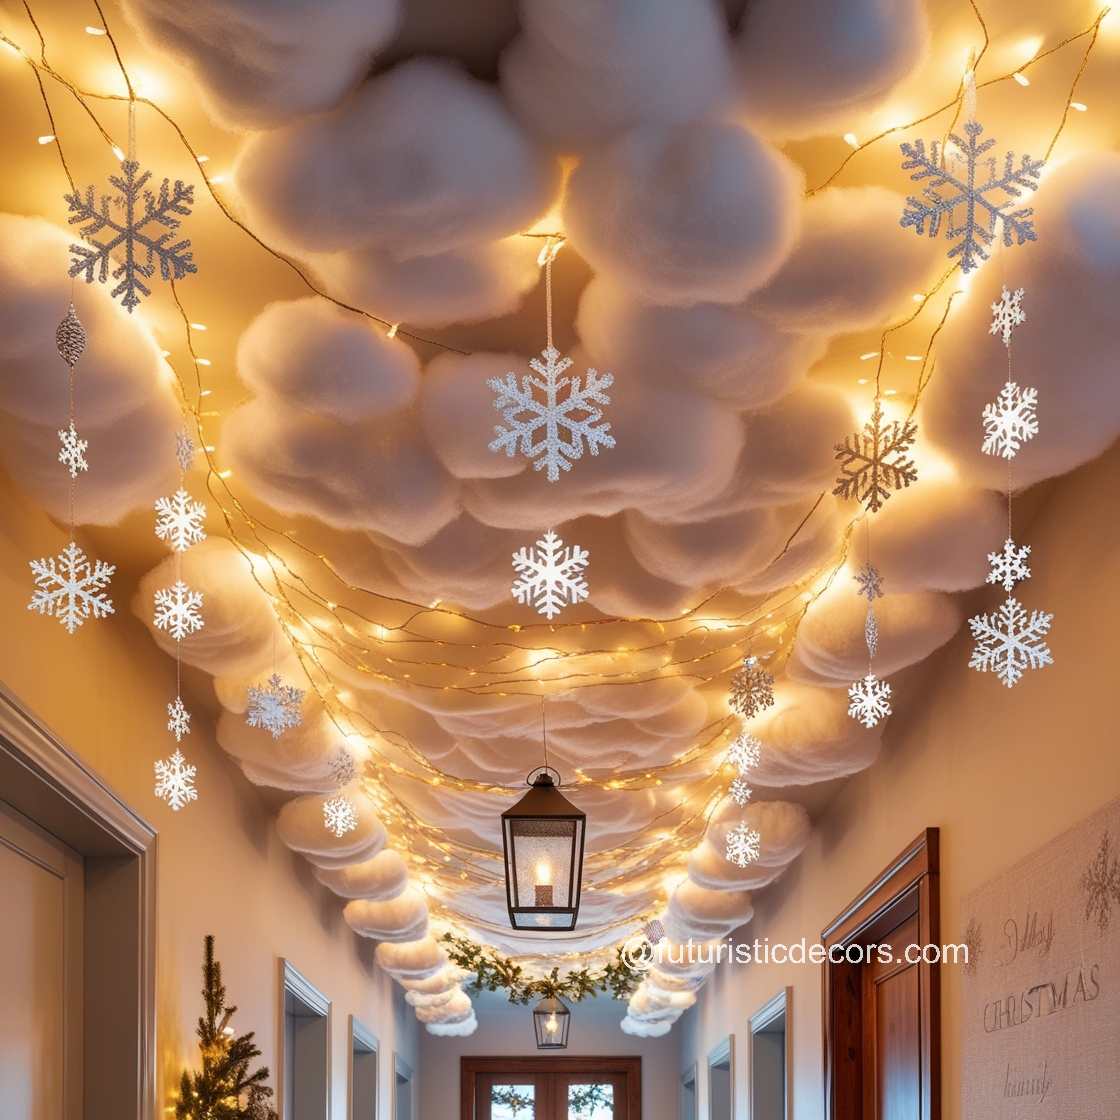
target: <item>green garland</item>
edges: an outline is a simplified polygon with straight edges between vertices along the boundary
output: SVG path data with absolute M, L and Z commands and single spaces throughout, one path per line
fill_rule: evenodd
M 468 985 L 473 992 L 505 990 L 511 1003 L 526 1004 L 535 999 L 556 996 L 576 1003 L 604 992 L 619 1000 L 629 998 L 645 974 L 632 968 L 623 954 L 623 946 L 616 947 L 613 959 L 598 969 L 581 968 L 572 970 L 561 976 L 557 967 L 544 977 L 527 976 L 521 965 L 490 947 L 447 933 L 442 939 L 450 960 L 461 968 L 474 974 Z

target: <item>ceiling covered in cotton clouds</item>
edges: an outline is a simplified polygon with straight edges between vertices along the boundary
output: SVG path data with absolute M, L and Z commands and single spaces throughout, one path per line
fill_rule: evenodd
M 766 0 L 523 1 L 448 5 L 425 0 L 127 1 L 105 14 L 140 96 L 135 121 L 141 164 L 196 184 L 196 210 L 186 224 L 200 272 L 126 317 L 98 288 L 76 292 L 89 337 L 76 402 L 96 466 L 80 484 L 78 516 L 101 554 L 137 579 L 132 608 L 150 625 L 151 593 L 176 577 L 150 533 L 151 502 L 176 485 L 173 445 L 183 399 L 207 449 L 189 481 L 210 507 L 209 540 L 182 556 L 184 580 L 205 593 L 205 629 L 183 642 L 183 660 L 214 678 L 218 741 L 253 782 L 297 795 L 279 812 L 280 835 L 312 862 L 357 931 L 380 940 L 379 961 L 416 992 L 430 1030 L 467 1033 L 473 1018 L 431 937 L 449 926 L 514 953 L 605 951 L 663 909 L 672 938 L 718 938 L 750 917 L 750 898 L 798 855 L 809 829 L 805 788 L 871 766 L 891 732 L 848 719 L 845 688 L 866 671 L 862 602 L 850 577 L 864 541 L 859 505 L 834 499 L 834 445 L 869 415 L 877 370 L 889 417 L 916 413 L 918 481 L 873 517 L 874 558 L 884 577 L 877 670 L 884 677 L 918 664 L 952 637 L 1006 532 L 1006 464 L 980 454 L 979 412 L 1002 383 L 1006 352 L 987 326 L 1002 283 L 1027 289 L 1028 324 L 1015 354 L 1017 380 L 1039 389 L 1044 432 L 1014 464 L 1017 488 L 1065 473 L 1106 450 L 1120 427 L 1112 354 L 1120 257 L 1120 164 L 1108 94 L 1115 89 L 1120 31 L 1091 4 Z M 64 521 L 68 482 L 54 460 L 66 381 L 51 377 L 54 328 L 69 297 L 63 174 L 29 67 L 3 56 L 8 166 L 0 228 L 0 454 L 13 482 Z M 946 258 L 947 244 L 899 228 L 908 183 L 897 141 L 942 136 L 955 118 L 968 51 L 980 51 L 978 116 L 1004 148 L 1041 157 L 1062 128 L 1035 198 L 1037 242 L 1005 252 L 965 281 Z M 586 891 L 576 934 L 528 941 L 507 929 L 497 819 L 540 758 L 543 696 L 551 757 L 590 819 Z M 524 460 L 488 450 L 498 417 L 488 379 L 523 370 L 546 343 L 541 250 L 564 242 L 553 264 L 555 344 L 576 366 L 611 372 L 611 449 L 581 459 L 554 484 Z M 742 872 L 723 859 L 724 834 L 744 816 L 723 794 L 722 754 L 741 726 L 726 704 L 729 676 L 750 651 L 776 674 L 778 704 L 750 726 L 766 745 L 746 819 L 763 835 L 761 860 Z M 589 551 L 589 600 L 548 623 L 510 598 L 510 555 L 551 528 Z M 124 82 L 86 4 L 33 4 L 55 71 L 89 93 L 120 94 Z M 100 182 L 116 161 L 76 99 L 47 75 L 57 134 L 77 182 Z M 302 725 L 279 739 L 245 725 L 246 691 L 276 669 L 308 690 Z M 659 971 L 633 1000 L 626 1030 L 663 1034 L 704 978 Z M 338 745 L 354 751 L 366 780 L 359 829 L 337 841 L 321 825 Z M 114 144 L 128 131 L 121 100 L 87 100 Z M 3 32 L 35 55 L 32 25 L 10 15 Z M 927 123 L 852 151 L 855 143 L 947 107 Z M 895 695 L 896 706 L 922 702 L 913 684 Z

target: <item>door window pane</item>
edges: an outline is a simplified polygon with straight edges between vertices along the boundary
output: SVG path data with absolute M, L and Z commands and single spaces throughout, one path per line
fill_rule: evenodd
M 491 1086 L 491 1120 L 535 1120 L 535 1086 L 531 1084 L 506 1084 Z
M 614 1120 L 614 1085 L 607 1083 L 575 1083 L 568 1086 L 568 1120 Z

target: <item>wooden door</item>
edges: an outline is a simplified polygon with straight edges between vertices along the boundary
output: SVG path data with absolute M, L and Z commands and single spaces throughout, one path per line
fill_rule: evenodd
M 461 1058 L 461 1120 L 641 1120 L 641 1059 L 636 1057 L 608 1058 L 515 1057 L 511 1058 Z
M 549 1120 L 629 1120 L 625 1077 L 621 1074 L 565 1074 L 551 1075 L 552 1114 Z

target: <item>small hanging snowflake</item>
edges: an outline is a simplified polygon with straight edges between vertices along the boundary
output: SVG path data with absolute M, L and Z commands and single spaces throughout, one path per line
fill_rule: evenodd
M 1083 873 L 1081 880 L 1081 885 L 1085 898 L 1084 918 L 1087 922 L 1094 920 L 1101 935 L 1107 933 L 1111 923 L 1113 903 L 1120 907 L 1120 858 L 1112 855 L 1110 834 L 1106 831 L 1103 835 L 1096 855 Z
M 146 188 L 151 172 L 140 172 L 138 161 L 127 159 L 121 163 L 121 175 L 111 175 L 109 181 L 118 193 L 102 196 L 98 205 L 93 186 L 87 188 L 84 196 L 76 190 L 65 197 L 70 212 L 69 225 L 81 225 L 80 234 L 88 244 L 76 243 L 69 246 L 72 257 L 69 273 L 71 277 L 81 276 L 86 283 L 107 282 L 113 252 L 120 249 L 124 259 L 112 272 L 112 277 L 120 282 L 110 293 L 131 313 L 151 291 L 144 281 L 152 278 L 157 260 L 162 280 L 179 280 L 198 270 L 192 259 L 190 240 L 169 241 L 180 224 L 179 218 L 190 215 L 194 188 L 176 180 L 173 189 L 165 178 L 157 196 Z M 119 220 L 112 215 L 111 207 L 119 208 L 121 215 Z M 146 232 L 151 225 L 162 228 L 162 232 Z M 104 241 L 95 240 L 96 235 L 104 235 Z
M 877 619 L 873 607 L 869 606 L 867 612 L 865 620 L 865 640 L 868 650 L 869 658 L 873 658 L 877 655 L 879 640 L 879 629 Z
M 185 429 L 180 429 L 176 434 L 175 439 L 176 447 L 175 452 L 177 461 L 181 471 L 186 472 L 190 469 L 195 455 L 195 444 Z
M 1001 335 L 1004 347 L 1010 347 L 1012 333 L 1015 327 L 1025 322 L 1026 317 L 1021 305 L 1025 290 L 1021 287 L 1012 292 L 1003 286 L 1000 300 L 991 304 L 993 318 L 990 328 L 990 335 Z
M 876 512 L 894 491 L 907 487 L 917 479 L 916 467 L 908 453 L 916 437 L 917 426 L 912 420 L 894 421 L 884 427 L 881 403 L 876 399 L 871 418 L 864 426 L 862 432 L 846 437 L 844 442 L 834 446 L 835 458 L 841 463 L 841 474 L 832 493 L 844 499 L 854 498 L 864 503 L 869 511 Z
M 993 672 L 1007 688 L 1011 688 L 1021 679 L 1027 669 L 1040 669 L 1053 663 L 1050 651 L 1043 639 L 1048 634 L 1053 617 L 1052 613 L 1035 610 L 1029 613 L 1018 600 L 1009 596 L 996 613 L 978 615 L 969 619 L 969 626 L 976 644 L 968 666 L 981 672 Z
M 1017 547 L 1012 539 L 1008 538 L 1005 542 L 1002 552 L 988 554 L 987 558 L 991 568 L 986 580 L 987 584 L 1000 584 L 1006 592 L 1010 593 L 1017 582 L 1030 578 L 1031 572 L 1025 561 L 1031 551 L 1030 546 Z
M 742 666 L 731 678 L 729 702 L 731 709 L 749 720 L 774 704 L 773 676 L 762 667 L 757 657 L 752 655 L 745 657 Z
M 286 730 L 299 726 L 302 720 L 301 708 L 304 694 L 303 690 L 284 684 L 279 674 L 273 673 L 268 679 L 266 688 L 251 686 L 248 691 L 247 725 L 268 730 L 274 738 L 279 738 Z
M 1023 443 L 1027 442 L 1039 433 L 1039 425 L 1036 413 L 1037 399 L 1037 390 L 1031 387 L 1021 388 L 1014 381 L 1007 381 L 1001 390 L 996 401 L 985 405 L 982 414 L 984 437 L 981 448 L 983 453 L 1013 459 Z
M 742 823 L 728 831 L 726 839 L 726 857 L 728 861 L 742 868 L 746 867 L 757 861 L 760 855 L 761 834 L 744 823 Z
M 496 438 L 488 445 L 491 451 L 505 451 L 510 458 L 518 451 L 534 461 L 534 470 L 546 469 L 549 482 L 558 481 L 561 470 L 570 471 L 572 462 L 582 457 L 585 445 L 592 455 L 597 455 L 600 447 L 613 448 L 616 444 L 608 422 L 602 423 L 602 406 L 609 405 L 610 399 L 606 392 L 613 383 L 613 375 L 588 368 L 586 388 L 579 379 L 560 376 L 573 364 L 550 345 L 542 352 L 543 362 L 536 357 L 528 364 L 538 376 L 522 375 L 520 387 L 513 371 L 504 378 L 489 378 L 488 385 L 496 393 L 495 408 L 501 412 L 508 426 L 495 425 Z
M 154 625 L 161 630 L 167 630 L 176 641 L 180 641 L 188 635 L 203 629 L 204 621 L 200 613 L 203 600 L 203 593 L 192 590 L 182 580 L 178 580 L 169 588 L 157 590 L 154 596 Z
M 877 598 L 883 597 L 882 582 L 882 577 L 878 569 L 868 562 L 853 577 L 860 585 L 858 594 L 867 598 L 870 604 Z
M 891 695 L 891 686 L 870 673 L 850 686 L 848 692 L 850 702 L 848 712 L 849 716 L 871 729 L 881 720 L 892 714 L 889 699 Z
M 190 733 L 190 722 L 191 716 L 178 694 L 175 700 L 167 705 L 168 718 L 167 729 L 175 738 L 179 742 Z
M 67 467 L 71 478 L 76 478 L 79 472 L 88 471 L 88 463 L 85 456 L 88 446 L 88 440 L 80 439 L 72 420 L 67 428 L 58 430 L 58 436 L 60 443 L 60 450 L 58 456 L 58 461 Z
M 551 619 L 567 604 L 575 604 L 587 599 L 589 592 L 587 582 L 581 573 L 589 562 L 589 553 L 577 545 L 568 546 L 550 529 L 536 544 L 534 548 L 522 547 L 512 558 L 513 567 L 519 578 L 512 584 L 511 591 L 518 604 L 535 606 L 539 613 Z
M 191 801 L 197 800 L 198 794 L 194 784 L 197 768 L 186 763 L 180 751 L 177 749 L 166 762 L 161 760 L 154 763 L 156 781 L 154 793 L 158 799 L 167 801 L 169 806 L 173 811 L 177 811 Z
M 949 136 L 953 151 L 963 156 L 963 177 L 955 172 L 956 159 L 943 159 L 940 141 L 933 141 L 927 154 L 925 141 L 902 142 L 903 170 L 910 171 L 913 182 L 925 182 L 922 197 L 909 196 L 899 225 L 935 239 L 945 221 L 947 239 L 953 244 L 948 259 L 959 258 L 963 273 L 969 273 L 989 257 L 988 248 L 993 242 L 997 224 L 1001 225 L 1004 246 L 1038 239 L 1033 224 L 1033 207 L 1009 208 L 1024 192 L 1037 189 L 1044 163 L 1025 154 L 1016 170 L 1013 151 L 1006 154 L 1002 175 L 998 174 L 996 158 L 984 156 L 996 144 L 993 139 L 978 141 L 984 127 L 972 119 L 964 124 L 967 141 L 956 134 Z M 977 182 L 982 165 L 987 164 L 987 179 Z M 958 209 L 964 209 L 957 225 Z
M 743 777 L 733 779 L 728 790 L 734 803 L 740 806 L 744 806 L 749 802 L 753 792 L 747 781 Z
M 762 744 L 760 740 L 748 733 L 744 732 L 740 734 L 728 749 L 727 760 L 739 770 L 740 774 L 745 776 L 749 771 L 758 766 L 761 756 Z
M 327 799 L 323 805 L 324 826 L 336 837 L 340 838 L 348 833 L 357 829 L 359 823 L 354 807 L 347 798 L 340 795 Z
M 205 539 L 206 535 L 203 525 L 206 514 L 206 505 L 193 501 L 186 490 L 179 488 L 171 498 L 161 497 L 154 503 L 157 516 L 155 530 L 156 536 L 165 541 L 176 551 L 182 552 Z
M 56 347 L 60 357 L 72 369 L 76 364 L 85 348 L 87 338 L 85 330 L 78 318 L 73 304 L 71 302 L 66 315 L 56 328 Z
M 347 785 L 356 777 L 356 766 L 354 756 L 344 747 L 339 747 L 330 760 L 330 772 L 335 783 L 340 787 Z
M 92 563 L 72 540 L 58 556 L 30 562 L 36 588 L 27 608 L 47 616 L 56 617 L 71 635 L 89 618 L 98 619 L 114 613 L 113 603 L 104 593 L 115 571 L 115 566 L 96 560 Z

